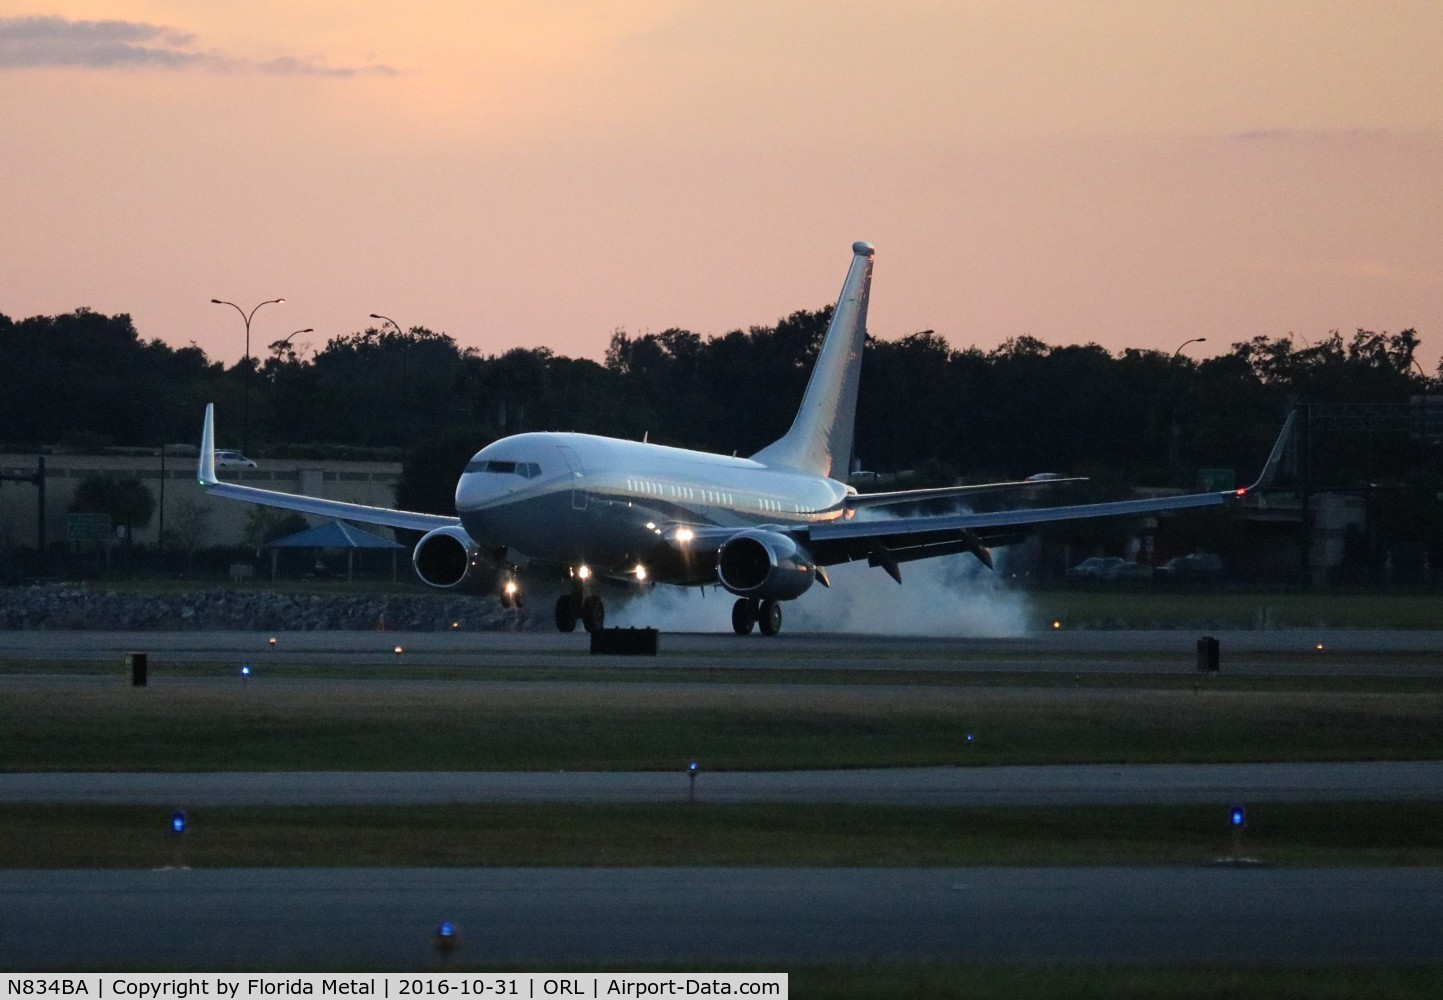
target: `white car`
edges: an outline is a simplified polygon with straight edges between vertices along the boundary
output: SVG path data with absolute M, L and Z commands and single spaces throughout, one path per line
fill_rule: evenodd
M 1066 576 L 1073 579 L 1104 581 L 1136 580 L 1150 577 L 1153 571 L 1151 567 L 1129 561 L 1120 557 L 1091 557 L 1066 571 Z
M 240 467 L 253 468 L 257 467 L 257 463 L 243 455 L 239 450 L 216 450 L 214 454 L 216 467 Z

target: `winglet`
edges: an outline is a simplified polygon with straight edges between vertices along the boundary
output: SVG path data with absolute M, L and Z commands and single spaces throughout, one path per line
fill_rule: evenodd
M 208 403 L 206 407 L 199 457 L 197 474 L 199 485 L 210 486 L 218 482 L 215 469 L 214 428 L 214 403 Z
M 1270 488 L 1276 478 L 1278 469 L 1287 446 L 1291 440 L 1296 410 L 1290 412 L 1263 468 L 1256 481 L 1252 484 L 1235 492 L 1235 496 L 1242 497 L 1260 490 Z

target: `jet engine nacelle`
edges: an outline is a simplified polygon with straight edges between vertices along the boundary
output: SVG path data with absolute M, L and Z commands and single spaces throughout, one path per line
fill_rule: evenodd
M 424 584 L 440 589 L 484 589 L 494 582 L 494 568 L 483 556 L 478 546 L 461 526 L 451 526 L 433 530 L 423 536 L 414 549 L 412 559 L 416 574 Z
M 766 530 L 750 530 L 728 539 L 718 550 L 717 571 L 719 581 L 729 591 L 742 597 L 764 600 L 785 600 L 798 597 L 812 585 L 816 575 L 816 566 L 809 553 L 786 535 Z

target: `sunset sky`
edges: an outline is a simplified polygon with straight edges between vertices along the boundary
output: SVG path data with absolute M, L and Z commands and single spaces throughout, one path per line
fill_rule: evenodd
M 1011 336 L 1172 351 L 1187 338 L 1197 359 L 1259 334 L 1317 339 L 1331 331 L 1418 329 L 1430 374 L 1443 350 L 1443 13 L 1438 0 L 1043 0 L 912 2 L 445 0 L 180 0 L 0 3 L 0 312 L 15 318 L 88 308 L 132 315 L 142 337 L 198 346 L 228 364 L 243 354 L 241 317 L 209 300 L 289 300 L 256 313 L 251 351 L 307 326 L 310 345 L 373 325 L 372 312 L 446 333 L 486 354 L 526 345 L 599 360 L 612 330 L 726 333 L 834 300 L 856 239 L 878 245 L 869 330 L 885 340 L 933 328 L 957 347 L 991 348 Z

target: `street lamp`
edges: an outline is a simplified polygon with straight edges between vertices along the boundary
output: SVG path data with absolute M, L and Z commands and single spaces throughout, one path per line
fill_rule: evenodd
M 410 434 L 410 416 L 406 400 L 408 388 L 408 345 L 405 338 L 405 333 L 394 319 L 377 313 L 371 313 L 369 318 L 381 320 L 395 328 L 399 339 L 402 364 L 400 402 L 401 408 L 403 439 L 403 445 L 409 448 Z
M 285 302 L 284 298 L 266 300 L 258 304 L 248 313 L 233 302 L 212 298 L 211 303 L 231 306 L 242 316 L 245 326 L 245 341 L 244 408 L 242 443 L 242 452 L 248 452 L 248 431 L 250 376 L 250 356 L 249 349 L 251 320 L 258 309 L 267 304 L 280 304 Z
M 294 331 L 281 340 L 276 341 L 269 345 L 271 350 L 278 356 L 288 347 L 293 337 L 300 334 L 314 332 L 314 328 L 307 328 Z
M 1176 394 L 1172 392 L 1169 396 L 1169 403 L 1170 431 L 1168 445 L 1168 463 L 1170 476 L 1175 478 L 1178 463 L 1179 451 L 1180 427 L 1178 419 L 1178 408 Z M 1172 381 L 1172 369 L 1183 349 L 1191 344 L 1206 342 L 1207 337 L 1197 337 L 1185 341 L 1177 347 L 1169 361 L 1169 373 L 1166 381 Z
M 1207 337 L 1198 337 L 1184 341 L 1175 351 L 1170 360 L 1170 364 L 1176 361 L 1182 350 L 1189 345 L 1193 343 L 1197 343 L 1206 342 Z

